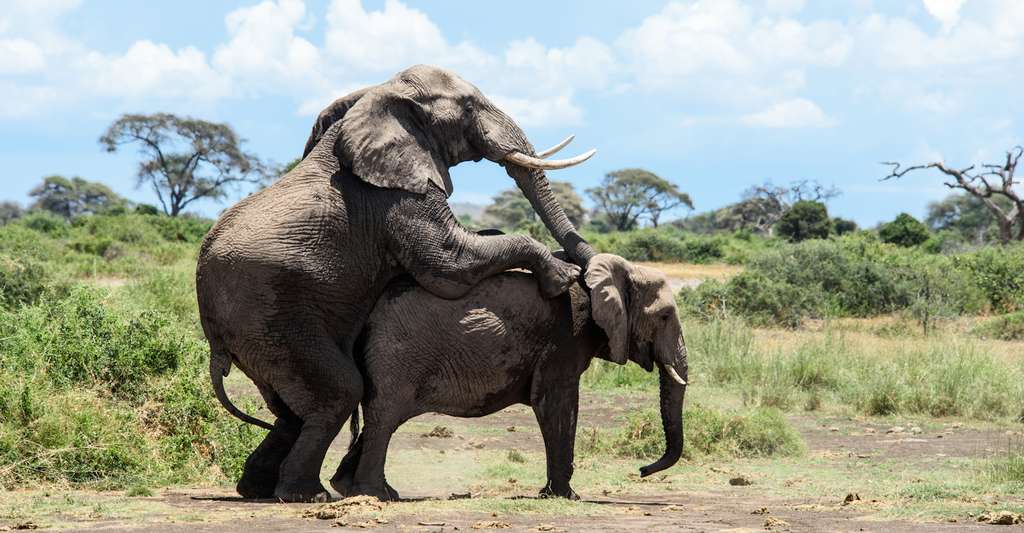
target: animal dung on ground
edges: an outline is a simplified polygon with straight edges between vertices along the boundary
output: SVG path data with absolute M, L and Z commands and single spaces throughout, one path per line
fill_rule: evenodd
M 429 432 L 421 435 L 422 438 L 450 438 L 454 437 L 454 433 L 450 429 L 445 426 L 436 426 Z

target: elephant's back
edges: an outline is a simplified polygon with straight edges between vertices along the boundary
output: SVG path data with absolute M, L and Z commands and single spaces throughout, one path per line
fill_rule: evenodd
M 558 348 L 559 310 L 568 298 L 543 299 L 533 275 L 521 272 L 507 272 L 484 280 L 460 300 L 448 300 L 435 296 L 406 279 L 392 283 L 379 300 L 366 325 L 359 349 L 373 389 L 382 387 L 381 383 L 405 383 L 418 388 L 414 393 L 419 408 L 460 416 L 480 416 L 527 398 L 533 367 L 538 359 Z

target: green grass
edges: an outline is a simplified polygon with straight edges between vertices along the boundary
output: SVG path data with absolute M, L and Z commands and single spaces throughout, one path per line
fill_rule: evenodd
M 194 262 L 197 245 L 210 222 L 143 215 L 85 217 L 70 223 L 39 212 L 0 228 L 0 487 L 13 488 L 40 481 L 96 488 L 132 488 L 180 482 L 225 482 L 236 477 L 245 458 L 261 438 L 262 432 L 226 417 L 213 398 L 207 372 L 207 348 L 195 317 Z
M 731 387 L 748 405 L 789 409 L 810 405 L 816 409 L 823 403 L 845 405 L 867 415 L 921 414 L 936 417 L 956 416 L 980 420 L 995 420 L 1020 417 L 1024 398 L 1024 365 L 998 357 L 980 342 L 957 335 L 891 343 L 853 342 L 842 330 L 827 325 L 823 335 L 796 337 L 797 341 L 767 346 L 755 341 L 754 331 L 736 319 L 704 323 L 686 323 L 685 334 L 689 350 L 692 382 Z

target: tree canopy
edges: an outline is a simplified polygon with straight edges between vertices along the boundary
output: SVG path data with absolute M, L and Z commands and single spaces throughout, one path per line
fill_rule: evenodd
M 930 235 L 927 227 L 922 223 L 912 216 L 906 213 L 900 213 L 893 221 L 885 224 L 879 230 L 879 235 L 882 241 L 905 247 L 912 247 L 923 243 L 928 240 Z
M 776 226 L 776 232 L 781 236 L 793 242 L 797 242 L 809 239 L 819 239 L 828 237 L 832 230 L 831 221 L 828 215 L 826 206 L 820 202 L 809 200 L 801 200 L 794 203 L 779 220 Z
M 78 177 L 67 178 L 57 175 L 47 177 L 28 194 L 36 199 L 31 207 L 54 213 L 68 220 L 83 215 L 99 213 L 112 208 L 125 206 L 126 201 L 107 186 L 101 183 L 88 181 Z
M 518 228 L 524 224 L 538 222 L 539 218 L 532 206 L 520 190 L 512 188 L 502 191 L 493 198 L 493 203 L 485 209 L 484 214 L 492 219 L 500 226 L 506 228 Z M 550 181 L 550 187 L 556 199 L 565 211 L 568 218 L 578 228 L 583 222 L 585 212 L 580 198 L 571 183 L 560 181 Z
M 693 208 L 693 202 L 688 194 L 679 190 L 676 185 L 653 173 L 642 169 L 630 168 L 607 173 L 600 186 L 591 188 L 586 191 L 596 205 L 595 212 L 606 220 L 613 229 L 624 231 L 636 228 L 642 220 L 647 219 L 653 227 L 657 227 L 663 215 L 680 207 Z
M 981 199 L 966 193 L 952 194 L 942 200 L 929 203 L 925 222 L 931 230 L 936 231 L 948 230 L 956 232 L 966 241 L 981 244 L 998 237 L 998 226 L 996 216 L 985 204 Z M 993 201 L 998 204 L 1007 212 L 1011 209 L 1010 202 L 1003 197 L 994 197 Z
M 1006 244 L 1013 240 L 1024 241 L 1024 198 L 1017 192 L 1015 173 L 1020 160 L 1024 155 L 1024 146 L 1015 146 L 1006 152 L 1005 160 L 995 163 L 988 163 L 958 168 L 949 165 L 941 161 L 909 166 L 905 168 L 898 162 L 887 162 L 882 164 L 891 166 L 890 173 L 881 180 L 898 179 L 916 170 L 934 169 L 939 170 L 946 178 L 943 184 L 950 189 L 959 189 L 972 196 L 982 203 L 992 215 L 997 226 L 1000 243 Z
M 243 142 L 229 125 L 184 117 L 166 113 L 159 113 L 151 115 L 126 114 L 113 123 L 98 141 L 109 152 L 116 152 L 122 145 L 137 144 L 142 157 L 137 176 L 137 186 L 148 185 L 153 189 L 164 212 L 176 217 L 190 204 L 200 199 L 220 199 L 226 195 L 230 187 L 245 183 L 257 184 L 272 178 L 277 170 L 241 148 Z

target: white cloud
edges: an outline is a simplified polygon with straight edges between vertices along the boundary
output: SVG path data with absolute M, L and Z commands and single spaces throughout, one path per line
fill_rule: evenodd
M 449 44 L 440 30 L 425 13 L 410 7 L 397 0 L 387 0 L 382 11 L 366 11 L 360 0 L 333 0 L 328 9 L 325 48 L 327 52 L 346 66 L 364 70 L 393 72 L 416 63 L 432 63 L 454 68 L 479 65 L 488 61 L 487 55 L 470 43 Z
M 29 40 L 17 38 L 18 39 L 0 39 L 0 74 L 22 74 L 40 70 L 45 66 L 46 60 L 42 49 L 37 45 Z
M 98 52 L 89 52 L 80 63 L 85 85 L 99 95 L 121 97 L 165 99 L 187 99 L 214 100 L 227 95 L 229 91 L 229 82 L 210 67 L 203 52 L 193 47 L 187 47 L 174 52 L 166 44 L 158 44 L 143 40 L 135 42 L 123 55 L 105 55 Z
M 527 98 L 506 97 L 499 94 L 491 95 L 495 103 L 518 123 L 521 127 L 566 126 L 578 125 L 582 123 L 583 112 L 572 100 L 571 94 L 566 93 L 550 97 L 540 98 L 535 97 Z
M 819 128 L 835 126 L 836 121 L 830 117 L 816 104 L 812 101 L 801 98 L 797 98 L 775 104 L 761 111 L 743 116 L 741 122 L 750 126 L 772 128 Z
M 949 31 L 958 21 L 960 17 L 960 11 L 966 0 L 923 0 L 923 3 L 928 13 L 942 23 L 944 31 Z
M 218 70 L 236 79 L 251 82 L 246 86 L 261 87 L 270 84 L 275 86 L 306 83 L 319 79 L 321 63 L 319 50 L 309 41 L 296 35 L 296 28 L 305 22 L 307 14 L 304 3 L 300 0 L 281 0 L 277 2 L 266 1 L 251 7 L 237 9 L 226 16 L 225 23 L 231 39 L 217 50 L 212 61 Z

